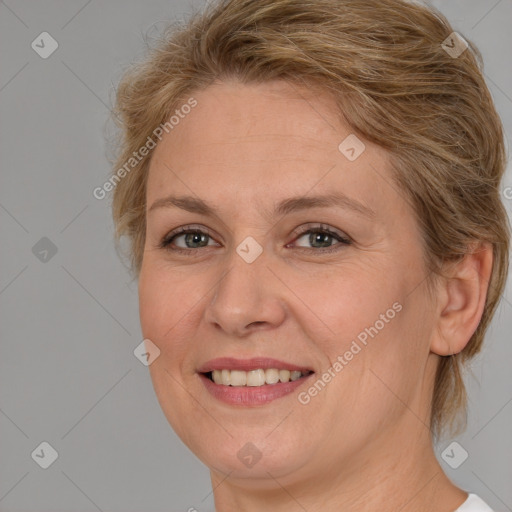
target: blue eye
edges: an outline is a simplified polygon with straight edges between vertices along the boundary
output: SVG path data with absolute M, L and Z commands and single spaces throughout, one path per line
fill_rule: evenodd
M 308 225 L 296 234 L 295 242 L 307 236 L 306 241 L 312 247 L 306 247 L 301 244 L 296 247 L 309 252 L 319 253 L 326 253 L 336 251 L 341 249 L 345 246 L 349 245 L 353 242 L 349 237 L 331 229 L 327 226 L 323 225 L 316 225 L 314 228 Z M 209 231 L 189 226 L 185 226 L 177 229 L 166 235 L 160 243 L 159 248 L 174 252 L 192 254 L 194 250 L 217 245 L 216 242 L 209 244 L 213 239 Z M 333 246 L 332 241 L 339 242 Z M 176 242 L 181 239 L 181 245 Z
M 334 250 L 339 250 L 338 245 L 350 245 L 351 241 L 349 238 L 338 233 L 325 226 L 319 226 L 321 227 L 311 228 L 304 231 L 296 238 L 295 242 L 303 238 L 312 246 L 312 249 L 317 249 L 323 252 L 331 252 Z M 332 245 L 333 240 L 340 242 L 336 245 Z M 303 247 L 301 244 L 299 247 Z M 310 249 L 307 246 L 306 249 Z
M 314 248 L 322 249 L 328 247 L 333 247 L 333 241 L 337 241 L 341 243 L 346 245 L 351 242 L 347 239 L 342 237 L 337 234 L 325 229 L 310 229 L 297 238 L 296 241 L 306 237 L 306 241 Z M 299 247 L 303 247 L 303 246 L 299 244 Z
M 208 246 L 208 239 L 212 239 L 209 233 L 200 229 L 187 227 L 182 227 L 172 232 L 163 239 L 160 245 L 161 248 L 165 248 L 169 250 L 175 250 L 179 252 L 186 252 L 190 250 Z M 175 241 L 183 236 L 184 238 L 185 247 L 178 245 L 176 249 L 170 245 L 176 242 Z

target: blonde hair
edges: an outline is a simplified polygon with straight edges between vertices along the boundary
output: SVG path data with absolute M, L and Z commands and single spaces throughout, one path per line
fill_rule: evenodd
M 392 157 L 396 184 L 413 207 L 422 231 L 426 267 L 431 273 L 427 281 L 431 284 L 442 274 L 443 263 L 461 258 L 468 253 L 472 240 L 492 244 L 494 261 L 483 316 L 465 349 L 456 355 L 441 357 L 434 386 L 430 419 L 432 432 L 438 436 L 446 426 L 452 430 L 456 418 L 465 417 L 466 395 L 460 365 L 480 351 L 486 330 L 495 311 L 507 278 L 510 231 L 507 214 L 500 197 L 500 185 L 506 164 L 502 125 L 483 77 L 481 55 L 472 42 L 458 57 L 449 53 L 441 44 L 450 37 L 448 47 L 454 44 L 453 29 L 443 15 L 431 7 L 398 0 L 225 0 L 206 7 L 179 26 L 170 26 L 146 57 L 127 71 L 119 84 L 114 112 L 120 128 L 120 137 L 114 171 L 120 169 L 137 150 L 145 145 L 157 127 L 167 122 L 174 109 L 186 103 L 192 93 L 223 79 L 235 79 L 243 83 L 261 83 L 276 79 L 318 87 L 336 99 L 342 117 L 354 133 L 387 149 Z M 145 240 L 146 179 L 151 158 L 151 153 L 120 179 L 114 189 L 112 206 L 117 242 L 126 234 L 130 242 L 131 267 L 136 276 L 140 271 Z

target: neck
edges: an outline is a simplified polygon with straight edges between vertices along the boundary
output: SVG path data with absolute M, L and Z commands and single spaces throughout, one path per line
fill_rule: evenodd
M 212 471 L 211 476 L 215 500 L 216 512 L 228 512 L 234 510 L 250 512 L 268 509 L 270 504 L 274 512 L 288 512 L 292 510 L 342 510 L 346 512 L 392 512 L 411 510 L 418 512 L 454 512 L 465 500 L 468 494 L 457 488 L 445 475 L 434 454 L 430 432 L 422 425 L 411 433 L 410 424 L 405 429 L 394 429 L 392 436 L 380 436 L 375 441 L 367 443 L 364 449 L 347 459 L 326 464 L 325 459 L 307 464 L 299 471 L 277 479 L 268 474 L 268 480 L 255 482 L 245 478 L 235 478 Z M 413 422 L 418 419 L 408 419 Z

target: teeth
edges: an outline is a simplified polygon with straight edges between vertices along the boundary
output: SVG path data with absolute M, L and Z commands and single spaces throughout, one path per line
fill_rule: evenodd
M 213 381 L 217 384 L 222 384 L 222 372 L 219 370 L 213 370 L 212 375 Z
M 279 382 L 279 371 L 276 369 L 266 369 L 265 372 L 265 382 L 268 384 L 274 384 L 278 382 Z
M 230 385 L 235 386 L 245 386 L 247 383 L 247 373 L 244 371 L 231 371 L 230 374 Z
M 290 377 L 291 381 L 294 381 L 300 378 L 301 376 L 301 372 L 299 371 L 291 371 L 291 373 Z
M 265 371 L 262 369 L 258 369 L 251 371 L 247 372 L 247 386 L 261 386 L 265 384 Z
M 288 382 L 290 379 L 291 372 L 288 370 L 279 370 L 279 380 L 282 382 Z
M 305 375 L 309 374 L 309 372 L 283 370 L 273 369 L 260 369 L 252 370 L 247 372 L 238 370 L 229 370 L 225 369 L 212 371 L 212 376 L 214 383 L 222 385 L 258 387 L 267 384 L 275 384 L 279 382 L 285 382 L 294 381 Z
M 221 373 L 221 383 L 224 385 L 230 385 L 231 383 L 231 372 L 228 370 L 222 370 Z

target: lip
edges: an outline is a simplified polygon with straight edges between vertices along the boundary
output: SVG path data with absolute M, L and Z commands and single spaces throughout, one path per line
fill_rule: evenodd
M 230 405 L 239 406 L 261 406 L 288 395 L 288 396 L 300 386 L 308 382 L 315 373 L 311 373 L 296 380 L 283 383 L 267 384 L 260 386 L 233 386 L 216 384 L 203 374 L 199 373 L 200 378 L 207 391 L 216 399 Z
M 270 368 L 292 370 L 305 372 L 312 371 L 314 369 L 304 366 L 298 365 L 268 357 L 256 357 L 248 359 L 240 359 L 229 357 L 223 357 L 210 360 L 200 366 L 197 370 L 198 373 L 206 373 L 215 370 L 223 370 L 221 369 L 248 371 L 259 369 L 272 369 Z

